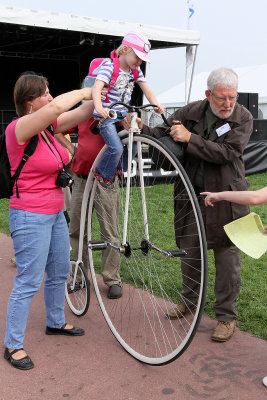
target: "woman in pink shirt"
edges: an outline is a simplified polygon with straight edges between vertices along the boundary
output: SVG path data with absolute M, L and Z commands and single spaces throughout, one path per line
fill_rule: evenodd
M 10 201 L 9 220 L 11 234 L 15 252 L 17 272 L 7 309 L 7 315 L 4 358 L 8 360 L 14 367 L 25 370 L 33 368 L 33 362 L 23 349 L 23 343 L 29 310 L 34 296 L 39 291 L 45 272 L 44 293 L 46 312 L 46 335 L 64 335 L 79 336 L 85 334 L 83 329 L 66 324 L 64 311 L 65 293 L 65 283 L 69 273 L 70 264 L 69 257 L 69 240 L 68 229 L 63 212 L 64 196 L 62 189 L 56 179 L 69 161 L 68 153 L 54 138 L 46 129 L 52 123 L 54 133 L 63 132 L 87 119 L 93 112 L 93 101 L 84 102 L 80 107 L 67 111 L 81 101 L 91 99 L 91 89 L 87 88 L 72 91 L 61 95 L 53 99 L 49 92 L 47 79 L 40 75 L 30 72 L 21 75 L 16 82 L 14 90 L 14 98 L 17 114 L 19 118 L 11 122 L 6 129 L 6 145 L 11 168 L 11 175 L 15 172 L 22 158 L 26 145 L 33 136 L 38 135 L 38 142 L 35 152 L 27 161 L 22 170 L 17 182 L 18 195 L 15 183 Z

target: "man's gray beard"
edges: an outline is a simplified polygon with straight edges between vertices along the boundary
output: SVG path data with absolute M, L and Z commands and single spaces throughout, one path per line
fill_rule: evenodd
M 229 115 L 227 115 L 227 117 L 222 118 L 219 114 L 219 113 L 215 111 L 212 103 L 210 101 L 210 106 L 212 111 L 214 115 L 221 119 L 226 119 L 230 117 L 232 115 L 235 105 L 233 106 L 231 111 Z

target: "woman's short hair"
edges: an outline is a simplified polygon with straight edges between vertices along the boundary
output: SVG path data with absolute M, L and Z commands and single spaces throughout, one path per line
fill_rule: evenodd
M 211 72 L 207 80 L 207 89 L 211 91 L 213 91 L 214 87 L 218 85 L 224 86 L 228 88 L 236 88 L 237 90 L 238 84 L 238 76 L 235 72 L 235 71 L 229 68 L 222 67 L 220 68 L 215 70 Z
M 41 75 L 31 71 L 28 71 L 21 74 L 15 84 L 14 91 L 14 99 L 16 110 L 17 115 L 20 117 L 27 113 L 27 102 L 31 101 L 40 96 L 44 94 L 48 85 L 47 78 Z

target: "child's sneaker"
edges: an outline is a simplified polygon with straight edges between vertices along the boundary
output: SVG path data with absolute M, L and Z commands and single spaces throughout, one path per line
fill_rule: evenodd
M 117 167 L 114 177 L 115 180 L 116 174 L 121 182 L 123 178 L 122 171 L 119 167 L 118 169 Z
M 102 187 L 107 188 L 112 188 L 114 183 L 114 178 L 110 180 L 111 179 L 105 178 L 101 175 L 97 169 L 96 167 L 93 171 L 93 173 L 96 179 Z

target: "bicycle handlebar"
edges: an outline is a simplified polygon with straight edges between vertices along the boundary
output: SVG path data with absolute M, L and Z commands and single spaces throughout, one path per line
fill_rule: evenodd
M 108 108 L 112 109 L 111 108 L 116 105 L 122 105 L 127 108 L 129 112 L 135 112 L 139 110 L 141 110 L 145 108 L 152 107 L 157 107 L 157 105 L 153 104 L 147 104 L 140 106 L 135 106 L 127 104 L 123 102 L 113 102 Z M 172 126 L 167 120 L 164 114 L 160 114 L 165 124 L 169 126 L 170 127 Z
M 116 105 L 122 105 L 126 108 L 131 112 L 133 112 L 149 107 L 157 107 L 157 105 L 153 104 L 147 104 L 140 106 L 135 106 L 127 104 L 123 102 L 114 102 L 107 108 L 111 108 L 110 109 Z

